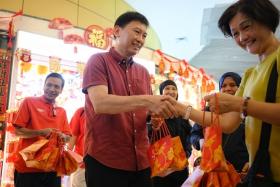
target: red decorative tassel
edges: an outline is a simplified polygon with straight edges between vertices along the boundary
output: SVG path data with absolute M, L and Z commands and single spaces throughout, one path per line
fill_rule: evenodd
M 11 49 L 12 47 L 12 40 L 13 36 L 12 32 L 13 24 L 13 19 L 11 19 L 9 23 L 8 32 L 8 41 L 7 48 Z

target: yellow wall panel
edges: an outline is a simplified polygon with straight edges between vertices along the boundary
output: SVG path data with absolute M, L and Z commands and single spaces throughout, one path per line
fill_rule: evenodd
M 90 25 L 98 25 L 104 28 L 104 29 L 108 27 L 113 27 L 113 22 L 112 22 L 108 20 L 103 17 L 99 16 L 95 14 L 90 11 L 86 10 L 82 8 L 80 8 L 79 11 L 79 15 L 78 26 L 84 28 L 88 27 Z
M 80 0 L 67 0 L 76 4 L 78 4 L 78 1 Z
M 161 49 L 161 44 L 159 39 L 155 31 L 150 27 L 149 26 L 148 32 L 148 36 L 145 43 L 145 46 L 149 48 L 156 49 Z
M 56 17 L 62 17 L 68 19 L 73 25 L 78 27 L 85 28 L 93 24 L 99 25 L 104 28 L 113 27 L 116 18 L 123 13 L 127 11 L 133 11 L 134 9 L 128 4 L 123 0 L 23 0 L 0 0 L 0 10 L 6 10 L 15 12 L 19 10 L 23 7 L 23 13 L 27 15 L 50 20 Z M 146 47 L 155 49 L 159 49 L 161 45 L 159 39 L 156 34 L 151 27 L 148 31 L 148 37 L 146 41 Z
M 134 9 L 132 7 L 122 0 L 116 0 L 116 15 L 115 19 L 116 18 L 120 15 L 128 11 L 134 11 Z
M 47 19 L 52 19 L 56 17 L 62 17 L 67 19 L 74 25 L 76 25 L 77 19 L 77 5 L 71 2 L 64 0 L 25 0 L 24 3 L 24 14 L 30 15 Z
M 0 0 L 0 9 L 5 10 L 16 12 L 21 9 L 23 1 L 24 0 Z
M 81 7 L 93 12 L 97 14 L 98 15 L 102 15 L 102 17 L 104 17 L 112 21 L 114 20 L 115 14 L 115 0 L 80 0 L 79 2 Z

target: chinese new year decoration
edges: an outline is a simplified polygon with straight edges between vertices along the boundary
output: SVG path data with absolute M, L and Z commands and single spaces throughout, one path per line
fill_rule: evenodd
M 103 49 L 107 49 L 108 45 L 108 36 L 103 28 L 97 25 L 91 25 L 85 29 L 84 36 L 86 42 L 89 46 L 98 48 Z
M 37 68 L 37 73 L 40 75 L 44 75 L 48 73 L 48 67 L 44 65 L 38 65 Z
M 163 52 L 159 50 L 157 50 L 153 53 L 157 56 L 158 62 L 156 63 L 157 65 L 159 74 L 165 76 L 166 76 L 166 78 L 173 80 L 177 73 L 178 77 L 179 75 L 178 79 L 184 82 L 186 83 L 184 84 L 189 84 L 200 89 L 203 95 L 209 93 L 214 90 L 215 90 L 215 84 L 211 76 L 207 75 L 204 69 L 202 68 L 196 69 L 198 68 L 193 67 L 185 60 L 172 61 L 166 56 L 165 56 Z M 199 85 L 199 87 L 196 86 Z M 169 71 L 168 69 L 169 66 Z
M 32 67 L 31 60 L 32 60 L 31 57 L 31 51 L 26 49 L 17 49 L 15 54 L 19 64 L 20 64 L 21 74 L 26 73 L 30 71 Z
M 12 48 L 12 39 L 14 35 L 14 26 L 13 22 L 15 17 L 20 16 L 24 13 L 22 12 L 24 11 L 20 10 L 19 11 L 15 13 L 11 16 L 7 17 L 0 17 L 0 19 L 9 19 L 8 30 L 7 28 L 8 32 L 8 42 L 7 46 L 9 49 Z
M 1 119 L 4 117 L 1 117 L 2 116 L 5 114 L 7 106 L 8 93 L 8 89 L 10 81 L 11 65 L 12 62 L 11 61 L 12 57 L 11 52 L 10 50 L 0 49 L 0 116 Z
M 80 35 L 74 34 L 68 34 L 70 35 L 66 35 L 64 38 L 64 43 L 67 44 L 84 44 L 84 40 Z M 78 51 L 78 50 L 77 46 L 74 46 L 74 53 L 77 53 Z
M 52 56 L 50 56 L 49 59 L 49 70 L 52 72 L 60 72 L 61 68 L 61 58 Z
M 64 18 L 55 18 L 50 21 L 48 26 L 50 29 L 54 29 L 59 31 L 58 33 L 58 37 L 59 39 L 63 39 L 63 30 L 72 28 L 73 27 L 72 23 L 68 20 Z
M 81 62 L 76 62 L 77 66 L 77 71 L 80 75 L 82 77 L 84 71 L 85 65 L 85 63 Z

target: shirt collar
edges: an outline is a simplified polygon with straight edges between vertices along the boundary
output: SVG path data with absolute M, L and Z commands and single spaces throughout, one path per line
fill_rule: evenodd
M 123 57 L 116 51 L 114 47 L 112 47 L 109 52 L 112 56 L 117 62 L 119 65 L 123 64 L 127 64 L 131 66 L 134 62 L 132 57 L 131 57 L 127 59 Z
M 55 106 L 56 106 L 56 105 L 55 101 L 54 103 L 50 103 L 48 100 L 47 101 L 43 95 L 41 96 L 40 97 L 40 98 L 44 103 L 49 104 Z

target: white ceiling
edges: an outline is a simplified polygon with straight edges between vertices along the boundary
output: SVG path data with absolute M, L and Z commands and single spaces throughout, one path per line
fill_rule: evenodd
M 256 64 L 258 60 L 257 58 L 239 49 L 234 43 L 230 37 L 226 39 L 218 29 L 217 24 L 218 19 L 222 13 L 231 3 L 237 0 L 154 0 L 127 0 L 125 1 L 138 11 L 144 14 L 150 22 L 151 27 L 155 30 L 158 35 L 161 42 L 163 52 L 180 59 L 185 59 L 191 63 L 194 66 L 199 68 L 202 67 L 206 70 L 206 73 L 211 75 L 217 80 L 225 72 L 230 71 L 234 71 L 242 75 L 243 71 L 247 68 Z M 279 7 L 280 7 L 280 0 L 271 0 Z

